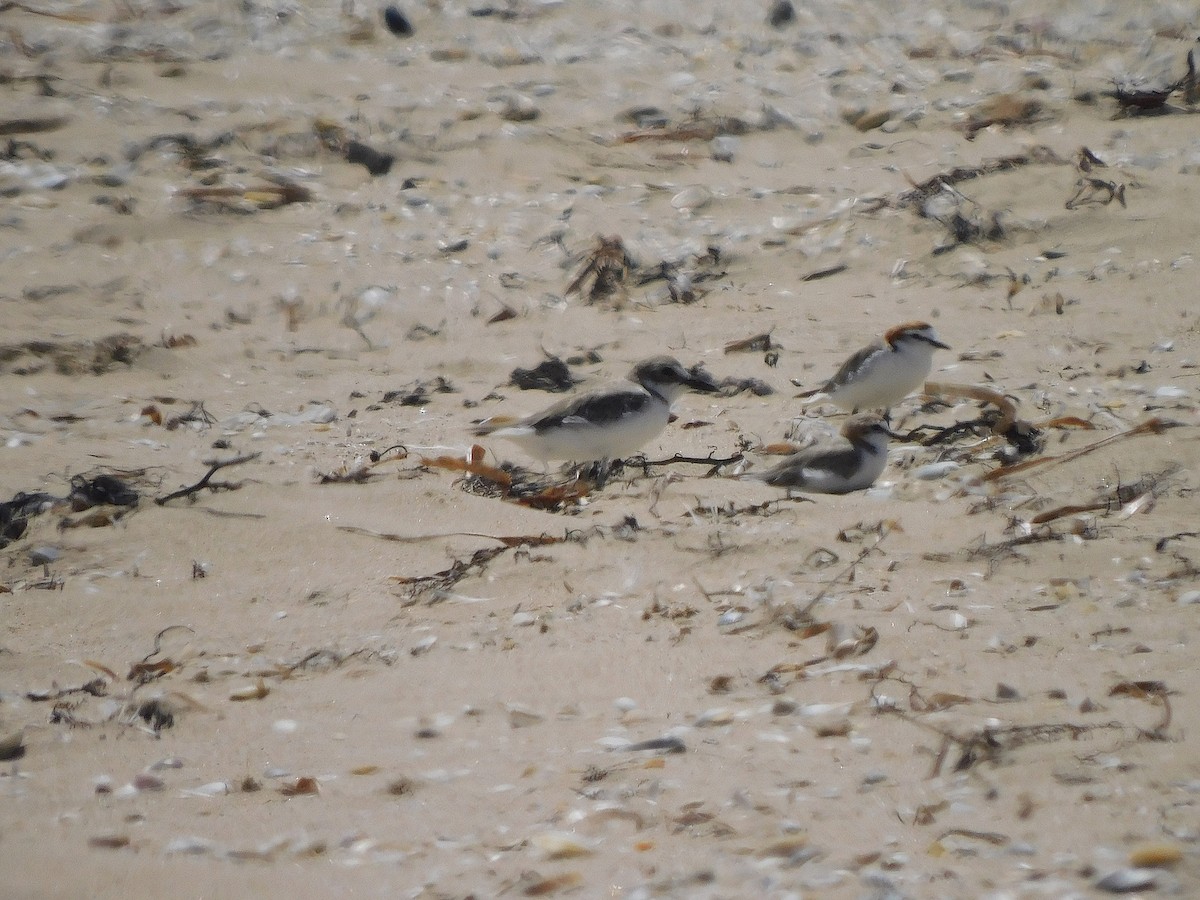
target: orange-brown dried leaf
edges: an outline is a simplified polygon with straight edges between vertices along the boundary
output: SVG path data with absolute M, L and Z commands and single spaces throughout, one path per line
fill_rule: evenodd
M 101 663 L 91 659 L 86 659 L 82 662 L 87 666 L 108 676 L 111 680 L 115 681 L 119 678 L 115 671 Z
M 1045 524 L 1051 521 L 1068 516 L 1107 508 L 1108 502 L 1100 503 L 1069 505 L 1060 507 L 1037 514 L 1029 520 L 1031 525 Z
M 1169 692 L 1165 682 L 1156 680 L 1140 680 L 1138 681 L 1123 681 L 1113 686 L 1109 692 L 1108 696 L 1127 696 L 1139 699 L 1145 699 L 1152 696 L 1164 696 Z
M 475 455 L 472 451 L 472 459 L 468 460 L 458 457 L 444 455 L 432 458 L 421 456 L 421 464 L 477 476 L 488 479 L 506 489 L 511 487 L 511 475 L 498 467 L 474 461 Z
M 798 452 L 800 448 L 788 442 L 775 442 L 762 446 L 758 452 L 764 455 L 772 455 L 787 456 Z
M 577 871 L 570 871 L 546 878 L 540 878 L 528 884 L 523 891 L 524 896 L 545 896 L 559 891 L 577 887 L 583 882 L 583 875 Z
M 127 676 L 127 680 L 133 680 L 143 683 L 155 680 L 175 670 L 178 666 L 171 660 L 167 658 L 154 662 L 138 662 L 132 666 Z
M 1074 428 L 1086 430 L 1095 430 L 1096 426 L 1092 423 L 1086 420 L 1076 416 L 1063 416 L 1050 419 L 1039 425 L 1039 427 L 1064 429 L 1069 428 Z
M 575 502 L 589 495 L 592 486 L 583 480 L 568 484 L 551 486 L 536 494 L 517 498 L 518 503 L 535 509 L 554 510 L 566 504 Z
M 89 847 L 100 849 L 120 849 L 129 846 L 130 842 L 130 838 L 126 835 L 120 834 L 113 834 L 109 835 L 98 835 L 90 837 L 87 842 Z
M 296 796 L 315 795 L 319 793 L 319 785 L 316 778 L 309 776 L 301 776 L 290 782 L 283 785 L 279 788 L 279 792 L 285 796 L 290 797 Z

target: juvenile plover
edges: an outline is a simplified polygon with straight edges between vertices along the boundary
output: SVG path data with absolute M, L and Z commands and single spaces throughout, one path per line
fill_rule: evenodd
M 866 489 L 874 483 L 886 467 L 888 438 L 898 436 L 888 428 L 882 417 L 874 413 L 863 413 L 850 416 L 843 425 L 840 439 L 835 438 L 804 449 L 787 457 L 770 469 L 759 473 L 749 473 L 741 477 L 785 488 L 789 497 L 794 491 L 833 494 L 843 494 Z
M 851 355 L 832 378 L 819 388 L 801 393 L 799 397 L 809 397 L 810 401 L 827 400 L 848 411 L 886 409 L 897 403 L 922 385 L 931 371 L 934 349 L 950 349 L 939 338 L 932 326 L 916 320 L 890 328 L 881 338 Z
M 671 404 L 685 391 L 714 392 L 718 387 L 708 375 L 687 370 L 673 357 L 657 356 L 638 363 L 624 381 L 572 397 L 515 422 L 492 419 L 480 423 L 475 430 L 475 436 L 491 435 L 510 439 L 530 455 L 542 461 L 561 460 L 584 462 L 622 458 L 632 454 L 663 431 L 669 421 Z

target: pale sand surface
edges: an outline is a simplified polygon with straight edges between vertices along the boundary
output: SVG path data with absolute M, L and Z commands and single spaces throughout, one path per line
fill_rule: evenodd
M 1200 140 L 1182 92 L 1165 115 L 1119 116 L 1111 79 L 1182 77 L 1197 6 L 995 3 L 823 4 L 776 30 L 761 4 L 516 4 L 479 17 L 463 2 L 407 7 L 414 35 L 390 35 L 374 6 L 303 3 L 36 3 L 0 11 L 0 122 L 19 120 L 0 166 L 0 501 L 22 491 L 67 496 L 72 475 L 125 474 L 141 501 L 102 527 L 62 527 L 89 514 L 55 507 L 0 553 L 0 740 L 22 732 L 25 755 L 0 769 L 0 893 L 7 897 L 561 896 L 674 897 L 1087 897 L 1113 872 L 1164 896 L 1200 893 L 1200 683 L 1195 668 L 1200 321 L 1195 302 Z M 1001 443 L 973 431 L 937 447 L 904 442 L 872 492 L 798 503 L 734 474 L 775 461 L 758 450 L 841 422 L 792 400 L 884 328 L 929 319 L 954 350 L 937 355 L 932 379 L 1007 393 L 1023 420 L 1048 426 L 1034 459 L 1071 453 L 1157 417 L 1178 427 L 1119 439 L 1082 455 L 985 482 Z M 725 377 L 762 379 L 773 395 L 685 396 L 648 458 L 746 456 L 710 478 L 701 464 L 631 468 L 579 502 L 548 512 L 464 488 L 461 474 L 420 457 L 467 458 L 472 421 L 533 411 L 558 397 L 508 385 L 513 368 L 592 352 L 571 371 L 588 388 L 661 351 Z M 612 298 L 565 292 L 600 234 L 620 236 L 642 271 L 666 259 L 696 273 L 694 303 L 672 303 L 665 282 L 629 278 Z M 951 235 L 902 196 L 933 175 L 1009 156 L 1020 164 L 959 183 L 934 212 L 986 223 L 999 210 L 1004 233 L 935 252 Z M 274 177 L 307 187 L 312 199 L 271 209 L 192 202 L 181 189 L 267 186 Z M 911 398 L 893 413 L 900 431 L 978 418 L 978 403 Z M 318 120 L 395 157 L 389 174 L 373 177 L 317 139 Z M 963 126 L 1004 93 L 1039 105 L 1027 121 L 983 127 L 969 141 Z M 671 128 L 740 132 L 666 141 L 621 117 L 634 107 L 657 107 Z M 155 504 L 223 459 L 262 454 L 212 476 L 238 487 Z M 1064 207 L 1085 176 L 1124 186 L 1124 201 Z M 517 536 L 527 540 L 427 589 L 405 580 L 449 570 Z M 406 445 L 356 483 L 320 484 L 395 443 Z M 383 396 L 441 377 L 451 387 L 411 406 Z M 778 352 L 724 353 L 726 342 L 766 332 Z M 175 718 L 156 732 L 135 713 L 155 697 Z M 145 657 L 174 667 L 141 685 L 125 676 Z M 159 425 L 198 401 L 212 420 Z M 485 461 L 535 463 L 496 440 Z M 1084 174 L 1075 165 L 1082 146 L 1109 165 Z M 685 752 L 624 749 L 663 737 Z M 720 249 L 709 280 L 697 256 Z M 1095 506 L 1033 523 L 1064 505 Z M 845 121 L 878 112 L 878 129 Z

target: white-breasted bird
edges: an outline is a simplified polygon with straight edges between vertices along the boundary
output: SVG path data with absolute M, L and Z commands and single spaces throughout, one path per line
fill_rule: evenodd
M 925 322 L 913 321 L 890 328 L 881 338 L 851 355 L 832 378 L 819 388 L 800 393 L 799 397 L 807 397 L 812 402 L 827 400 L 848 411 L 887 409 L 921 387 L 931 371 L 934 349 L 949 349 L 948 345 L 941 341 L 932 326 Z
M 485 420 L 475 428 L 474 435 L 503 437 L 515 443 L 530 455 L 542 461 L 561 460 L 584 462 L 622 458 L 631 455 L 662 432 L 669 422 L 671 404 L 685 391 L 715 392 L 718 386 L 707 374 L 686 369 L 674 357 L 656 356 L 638 363 L 624 381 L 568 398 L 542 411 L 515 421 L 496 418 Z
M 789 497 L 795 492 L 843 494 L 866 489 L 876 481 L 886 467 L 888 439 L 897 435 L 889 429 L 881 416 L 874 413 L 863 413 L 850 416 L 843 425 L 840 438 L 829 439 L 790 455 L 768 470 L 748 473 L 741 477 L 786 489 Z

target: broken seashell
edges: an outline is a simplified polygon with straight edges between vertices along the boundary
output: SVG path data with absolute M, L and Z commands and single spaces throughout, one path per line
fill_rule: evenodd
M 530 843 L 538 849 L 550 860 L 557 860 L 573 858 L 592 854 L 593 850 L 590 845 L 569 832 L 557 831 L 548 831 L 533 835 L 530 839 Z

